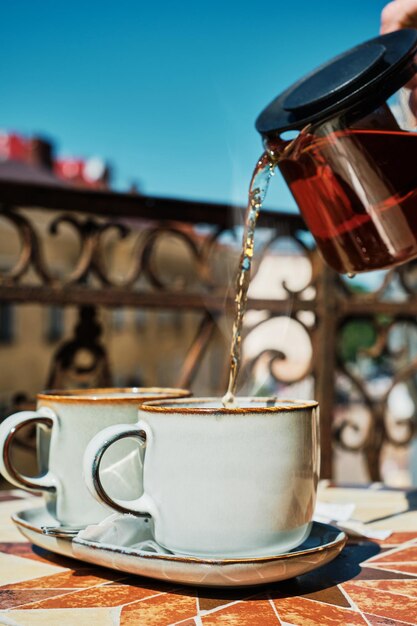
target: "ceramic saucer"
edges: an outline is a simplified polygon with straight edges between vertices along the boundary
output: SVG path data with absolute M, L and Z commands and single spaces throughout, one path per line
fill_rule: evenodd
M 75 558 L 72 547 L 71 541 L 65 538 L 47 534 L 44 533 L 44 528 L 50 528 L 57 527 L 58 523 L 56 519 L 48 512 L 45 506 L 34 508 L 18 512 L 11 516 L 12 521 L 16 524 L 20 531 L 31 543 L 56 553 Z
M 299 547 L 287 553 L 254 558 L 212 559 L 189 557 L 171 554 L 158 554 L 133 547 L 117 546 L 75 538 L 71 540 L 45 535 L 41 527 L 51 525 L 52 519 L 43 507 L 14 514 L 12 519 L 26 538 L 42 548 L 91 563 L 129 573 L 182 584 L 205 586 L 241 587 L 285 580 L 303 574 L 326 564 L 340 553 L 347 540 L 345 533 L 334 527 L 323 523 L 313 522 L 310 535 Z M 150 525 L 142 518 L 138 518 L 138 533 L 134 541 L 143 542 L 151 540 Z

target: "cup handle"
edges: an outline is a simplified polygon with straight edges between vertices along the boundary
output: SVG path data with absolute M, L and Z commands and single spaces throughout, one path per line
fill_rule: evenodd
M 58 419 L 54 411 L 47 407 L 42 407 L 35 411 L 22 411 L 14 414 L 6 418 L 0 425 L 0 473 L 10 482 L 16 486 L 31 492 L 55 492 L 57 487 L 57 482 L 56 478 L 49 470 L 44 474 L 38 477 L 29 477 L 22 474 L 14 467 L 12 460 L 12 450 L 14 438 L 21 428 L 27 425 L 36 424 L 52 427 L 57 425 Z
M 139 440 L 143 444 L 146 440 L 147 446 L 152 437 L 150 427 L 145 423 L 140 421 L 135 424 L 122 424 L 111 426 L 100 432 L 91 439 L 85 451 L 83 465 L 84 479 L 87 487 L 93 496 L 100 502 L 121 513 L 129 513 L 138 516 L 150 516 L 155 517 L 156 511 L 153 502 L 149 496 L 145 493 L 136 500 L 125 500 L 113 498 L 106 492 L 101 481 L 100 474 L 100 466 L 104 454 L 111 445 L 120 440 L 126 438 L 134 438 Z

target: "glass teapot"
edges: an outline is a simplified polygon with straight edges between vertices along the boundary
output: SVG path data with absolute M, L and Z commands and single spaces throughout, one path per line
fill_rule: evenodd
M 417 30 L 405 29 L 375 38 L 348 51 L 304 77 L 276 98 L 257 118 L 256 127 L 263 137 L 266 149 L 275 161 L 290 189 L 325 261 L 338 272 L 351 274 L 390 267 L 417 257 L 417 131 L 417 84 Z M 287 139 L 288 131 L 297 131 L 295 138 Z

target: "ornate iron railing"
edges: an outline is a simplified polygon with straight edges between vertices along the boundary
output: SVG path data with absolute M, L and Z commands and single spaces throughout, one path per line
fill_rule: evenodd
M 78 189 L 36 182 L 0 180 L 0 240 L 2 246 L 0 276 L 0 303 L 33 303 L 80 307 L 80 318 L 75 336 L 57 349 L 46 385 L 65 386 L 65 374 L 72 367 L 81 384 L 113 382 L 96 309 L 126 307 L 144 310 L 167 310 L 195 314 L 194 339 L 183 349 L 180 368 L 173 368 L 170 383 L 189 387 L 198 394 L 202 387 L 198 377 L 204 360 L 213 358 L 213 345 L 217 337 L 218 380 L 209 389 L 216 396 L 224 391 L 227 374 L 227 350 L 234 306 L 233 281 L 239 250 L 243 211 L 229 206 Z M 363 452 L 371 479 L 380 479 L 381 456 L 385 444 L 406 445 L 412 434 L 412 417 L 392 410 L 390 398 L 400 384 L 414 403 L 414 383 L 417 367 L 417 353 L 410 338 L 416 326 L 417 307 L 415 265 L 411 264 L 386 273 L 379 288 L 362 292 L 324 266 L 309 240 L 303 221 L 298 215 L 263 211 L 260 217 L 254 272 L 250 291 L 245 334 L 241 392 L 262 391 L 316 396 L 321 406 L 322 452 L 322 476 L 332 476 L 332 445 Z M 74 366 L 73 361 L 80 346 L 93 354 L 93 361 L 87 367 Z M 24 388 L 24 372 L 16 373 L 16 391 Z M 9 237 L 19 238 L 19 250 L 8 250 Z M 367 328 L 368 338 L 362 346 L 357 328 Z M 218 344 L 219 327 L 227 328 L 228 337 Z M 360 420 L 354 408 L 360 405 L 366 412 Z M 348 355 L 346 345 L 356 337 Z M 113 375 L 119 364 L 112 363 Z

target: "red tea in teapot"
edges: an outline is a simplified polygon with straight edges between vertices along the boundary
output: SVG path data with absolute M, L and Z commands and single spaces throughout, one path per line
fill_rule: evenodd
M 293 142 L 296 147 L 286 153 L 283 142 L 271 141 L 267 144 L 277 163 L 326 262 L 337 271 L 343 273 L 357 273 L 399 264 L 417 255 L 417 134 L 399 131 L 353 129 L 334 132 L 320 136 L 304 132 Z
M 417 257 L 417 170 L 416 166 L 417 144 L 417 29 L 401 29 L 366 41 L 335 57 L 295 82 L 277 96 L 258 116 L 255 127 L 261 134 L 268 151 L 281 171 L 326 262 L 340 273 L 354 273 L 391 267 Z M 299 135 L 289 143 L 282 140 L 289 131 L 298 131 Z

